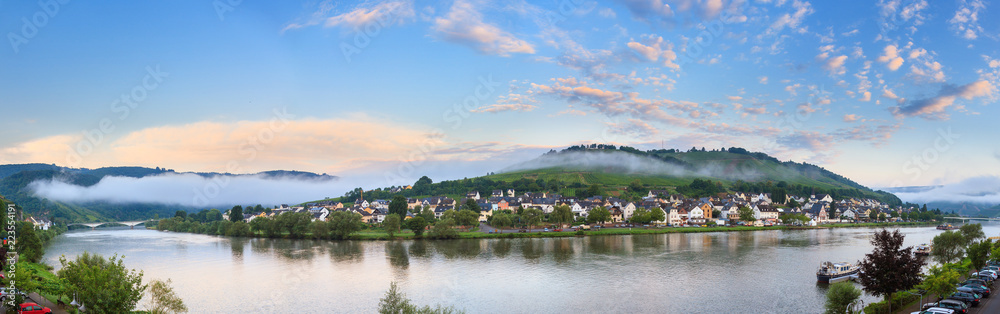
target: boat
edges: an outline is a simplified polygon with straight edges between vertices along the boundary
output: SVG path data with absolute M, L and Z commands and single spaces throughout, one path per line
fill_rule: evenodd
M 937 226 L 937 230 L 953 230 L 958 228 L 950 224 L 943 224 Z
M 832 262 L 823 262 L 817 272 L 817 281 L 821 283 L 832 283 L 851 278 L 856 277 L 859 272 L 859 267 L 848 262 L 830 263 Z
M 918 256 L 926 256 L 930 255 L 932 248 L 932 246 L 928 244 L 924 243 L 919 245 L 915 248 L 915 250 L 914 254 Z

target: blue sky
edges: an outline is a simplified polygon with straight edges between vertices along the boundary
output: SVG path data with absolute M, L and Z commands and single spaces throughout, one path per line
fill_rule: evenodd
M 77 167 L 125 165 L 158 166 L 187 171 L 252 171 L 290 169 L 372 178 L 372 185 L 402 184 L 423 174 L 442 179 L 481 175 L 533 157 L 549 149 L 594 142 L 623 144 L 641 148 L 743 147 L 787 159 L 817 164 L 873 187 L 955 183 L 974 176 L 1000 176 L 1000 147 L 994 137 L 1000 82 L 1000 26 L 996 4 L 985 1 L 661 1 L 378 1 L 356 2 L 147 1 L 111 4 L 56 0 L 45 2 L 0 1 L 0 28 L 8 41 L 0 46 L 0 100 L 6 124 L 0 143 L 0 163 L 42 162 Z

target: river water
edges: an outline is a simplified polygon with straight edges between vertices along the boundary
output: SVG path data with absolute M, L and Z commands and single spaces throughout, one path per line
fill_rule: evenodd
M 107 256 L 120 253 L 128 267 L 144 270 L 145 278 L 168 278 L 193 313 L 372 313 L 393 280 L 416 304 L 453 306 L 471 313 L 610 312 L 705 313 L 821 313 L 827 286 L 816 283 L 815 272 L 822 261 L 856 261 L 872 250 L 868 240 L 875 229 L 863 228 L 613 236 L 534 239 L 476 239 L 437 241 L 329 241 L 233 238 L 180 233 L 113 228 L 109 229 L 70 231 L 52 241 L 44 258 L 48 264 L 59 267 L 59 255 L 72 257 L 86 251 Z M 902 228 L 908 246 L 928 242 L 940 232 L 932 227 Z M 1000 224 L 984 225 L 987 236 L 1000 235 Z M 876 298 L 863 296 L 868 303 Z

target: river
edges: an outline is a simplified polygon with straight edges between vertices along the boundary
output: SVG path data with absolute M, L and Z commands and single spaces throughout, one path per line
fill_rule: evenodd
M 175 290 L 194 313 L 372 313 L 393 280 L 417 304 L 453 306 L 471 313 L 605 312 L 708 313 L 821 313 L 827 286 L 816 283 L 815 272 L 822 261 L 856 261 L 872 250 L 868 238 L 877 229 L 861 228 L 673 234 L 530 239 L 474 239 L 439 241 L 330 241 L 234 238 L 145 230 L 122 228 L 70 231 L 54 239 L 46 250 L 45 261 L 59 269 L 59 255 L 71 257 L 86 251 L 107 256 L 121 254 L 127 267 L 144 270 L 145 278 L 171 279 Z M 907 246 L 928 242 L 940 232 L 931 227 L 899 228 L 905 233 Z M 1000 224 L 983 225 L 987 236 L 1000 235 Z M 876 298 L 863 296 L 868 303 Z

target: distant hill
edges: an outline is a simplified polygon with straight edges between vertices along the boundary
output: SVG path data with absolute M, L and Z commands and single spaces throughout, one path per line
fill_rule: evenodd
M 171 169 L 139 167 L 106 167 L 94 169 L 61 167 L 47 164 L 9 164 L 0 166 L 0 194 L 23 208 L 26 213 L 52 219 L 58 222 L 76 222 L 147 219 L 157 215 L 161 217 L 171 216 L 178 210 L 191 210 L 196 209 L 184 206 L 142 203 L 127 203 L 93 202 L 77 204 L 55 201 L 36 197 L 27 187 L 33 181 L 57 179 L 69 183 L 82 186 L 92 186 L 108 176 L 115 176 L 139 178 L 177 172 Z M 234 174 L 209 172 L 193 173 L 204 177 L 225 176 L 244 176 L 257 175 L 267 178 L 326 179 L 335 179 L 335 176 L 297 171 L 276 170 L 252 174 Z

